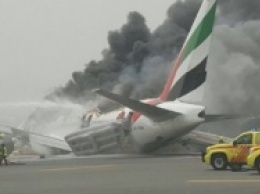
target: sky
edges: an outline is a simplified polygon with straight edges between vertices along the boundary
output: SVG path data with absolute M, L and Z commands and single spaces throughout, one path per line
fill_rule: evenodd
M 165 0 L 161 1 L 157 0 L 96 0 L 0 0 L 0 69 L 1 67 L 0 76 L 0 105 L 14 103 L 41 101 L 45 95 L 53 91 L 56 87 L 63 86 L 71 77 L 71 73 L 75 71 L 84 69 L 84 64 L 93 59 L 96 60 L 100 59 L 102 50 L 107 47 L 107 33 L 111 30 L 119 29 L 126 20 L 127 16 L 130 11 L 138 11 L 144 15 L 151 30 L 154 29 L 165 20 L 167 10 L 174 0 Z

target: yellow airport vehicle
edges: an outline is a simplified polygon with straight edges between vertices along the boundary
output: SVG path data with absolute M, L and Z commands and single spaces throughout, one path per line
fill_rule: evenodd
M 249 156 L 247 158 L 247 165 L 253 169 L 256 169 L 260 174 L 260 146 L 255 146 L 257 147 L 252 147 L 250 150 Z
M 247 164 L 247 158 L 252 147 L 260 146 L 260 131 L 252 130 L 245 132 L 236 137 L 233 142 L 226 144 L 227 143 L 222 143 L 207 147 L 206 152 L 205 154 L 202 154 L 202 159 L 206 164 L 210 165 L 216 170 L 224 170 L 229 166 L 230 166 L 232 170 L 237 171 L 235 170 L 240 170 L 242 166 Z

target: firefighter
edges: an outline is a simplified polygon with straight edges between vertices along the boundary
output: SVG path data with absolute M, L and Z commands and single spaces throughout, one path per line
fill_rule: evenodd
M 7 158 L 8 154 L 6 146 L 3 144 L 2 143 L 0 150 L 0 164 L 1 166 L 3 159 L 5 163 L 5 165 L 8 165 Z
M 127 117 L 124 122 L 124 131 L 126 136 L 128 136 L 130 134 L 132 122 L 133 112 L 132 111 L 130 112 L 129 113 Z

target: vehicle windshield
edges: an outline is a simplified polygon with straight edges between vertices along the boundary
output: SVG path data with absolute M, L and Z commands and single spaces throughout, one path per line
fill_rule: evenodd
M 252 144 L 252 133 L 248 134 L 246 134 L 242 136 L 241 135 L 238 139 L 237 137 L 236 143 L 239 144 Z

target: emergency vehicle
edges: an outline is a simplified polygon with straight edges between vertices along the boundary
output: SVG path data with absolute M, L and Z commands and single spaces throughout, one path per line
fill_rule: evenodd
M 247 165 L 253 169 L 256 169 L 260 174 L 260 146 L 255 146 L 257 147 L 252 147 L 250 150 L 249 156 L 247 158 Z
M 207 147 L 206 152 L 205 154 L 202 154 L 203 160 L 206 164 L 210 165 L 216 170 L 225 170 L 228 166 L 233 170 L 240 170 L 242 166 L 247 164 L 247 158 L 249 154 L 250 150 L 250 148 L 260 146 L 260 131 L 252 130 L 242 133 L 233 140 L 233 142 L 227 144 L 223 143 Z

